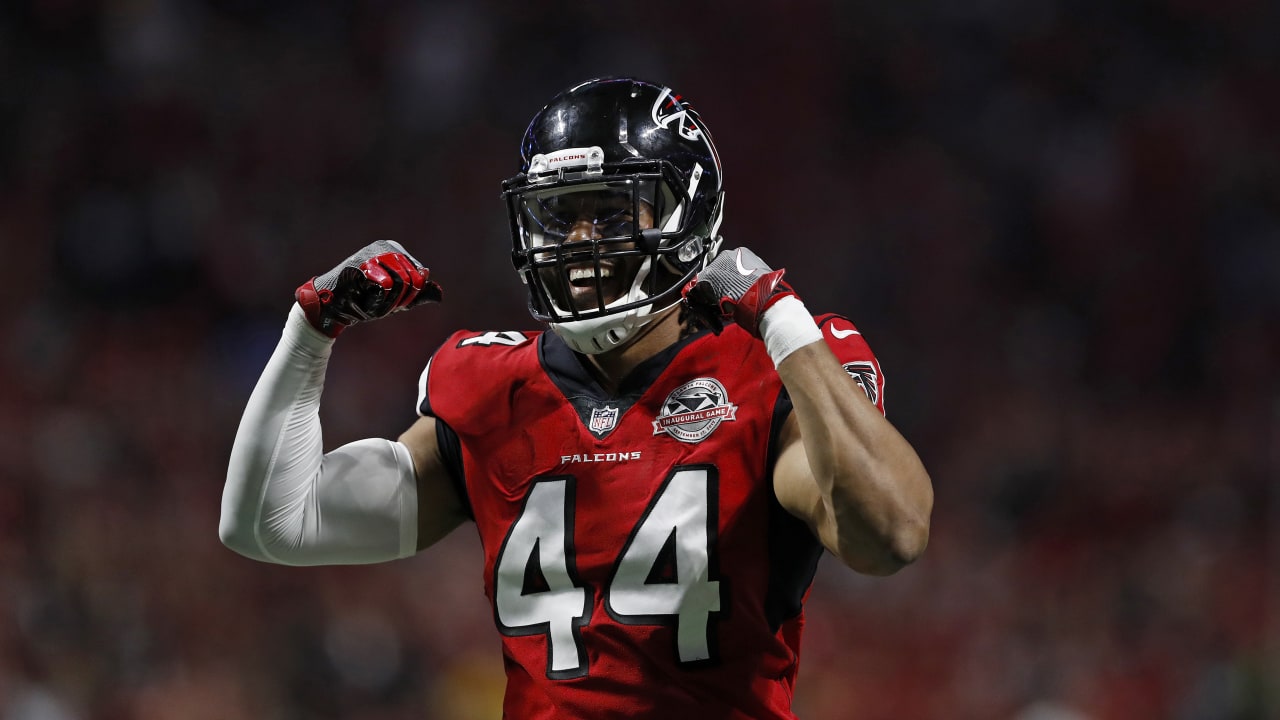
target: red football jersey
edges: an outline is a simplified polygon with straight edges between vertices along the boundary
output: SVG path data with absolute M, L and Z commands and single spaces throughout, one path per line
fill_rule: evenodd
M 718 336 L 704 332 L 687 338 L 638 366 L 612 395 L 606 394 L 554 333 L 456 332 L 430 360 L 420 383 L 419 412 L 439 419 L 442 449 L 474 518 L 485 550 L 484 584 L 502 640 L 507 679 L 505 715 L 514 718 L 789 718 L 803 622 L 802 605 L 823 549 L 805 525 L 782 509 L 772 491 L 771 474 L 777 434 L 792 406 L 762 343 L 732 324 Z M 883 376 L 868 346 L 849 321 L 839 316 L 818 317 L 824 336 L 849 374 L 883 411 Z

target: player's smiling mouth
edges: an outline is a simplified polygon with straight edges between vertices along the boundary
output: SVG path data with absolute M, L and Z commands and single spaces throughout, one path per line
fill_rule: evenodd
M 568 298 L 578 310 L 586 310 L 595 309 L 602 302 L 606 305 L 615 301 L 624 295 L 625 289 L 623 266 L 617 261 L 612 260 L 599 263 L 599 281 L 600 297 L 597 296 L 596 264 L 592 261 L 574 263 L 567 266 L 565 270 Z
M 593 264 L 587 264 L 585 265 L 571 266 L 568 270 L 570 284 L 576 287 L 594 287 L 595 270 Z M 602 280 L 608 280 L 614 276 L 614 271 L 612 265 L 602 263 L 600 269 L 600 276 Z

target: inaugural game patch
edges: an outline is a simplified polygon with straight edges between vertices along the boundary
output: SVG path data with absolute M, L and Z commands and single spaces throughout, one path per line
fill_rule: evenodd
M 654 435 L 665 433 L 683 442 L 696 443 L 710 436 L 722 422 L 735 420 L 737 406 L 729 402 L 724 386 L 714 378 L 697 378 L 677 388 L 668 395 L 659 414 L 653 422 Z

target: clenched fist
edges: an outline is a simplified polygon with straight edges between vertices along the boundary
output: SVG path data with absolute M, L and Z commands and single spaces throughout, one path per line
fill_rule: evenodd
M 327 336 L 335 338 L 347 327 L 362 322 L 372 320 L 428 302 L 439 302 L 442 298 L 442 290 L 438 284 L 428 279 L 429 272 L 398 243 L 393 241 L 379 240 L 358 251 L 329 272 L 311 279 L 296 290 L 295 297 L 311 324 Z
M 782 280 L 785 269 L 774 270 L 746 247 L 723 251 L 704 269 L 683 288 L 682 295 L 685 306 L 691 313 L 717 334 L 722 330 L 725 322 L 731 320 L 756 337 L 760 337 L 759 322 L 765 311 L 783 297 L 796 295 L 794 290 Z

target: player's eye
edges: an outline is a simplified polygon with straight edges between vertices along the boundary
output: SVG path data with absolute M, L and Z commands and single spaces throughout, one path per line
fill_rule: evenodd
M 602 237 L 608 237 L 631 236 L 634 232 L 634 222 L 629 214 L 616 216 L 601 222 L 597 222 L 597 226 Z
M 634 231 L 634 216 L 629 203 L 625 203 L 619 198 L 613 198 L 609 203 L 598 206 L 595 211 L 594 223 L 602 237 L 608 237 L 631 236 Z
M 566 234 L 578 220 L 581 209 L 577 203 L 568 202 L 559 196 L 541 201 L 536 207 L 531 208 L 531 214 L 535 221 L 547 232 L 562 236 Z
M 524 224 L 531 236 L 532 243 L 536 245 L 555 243 L 563 241 L 572 227 L 574 219 L 566 208 L 552 208 L 544 206 L 526 206 Z
M 635 230 L 634 214 L 628 193 L 609 192 L 605 193 L 562 194 L 537 199 L 525 205 L 526 226 L 530 232 L 530 245 L 546 245 L 564 242 L 572 231 L 583 222 L 594 227 L 594 234 L 603 238 L 631 236 Z

